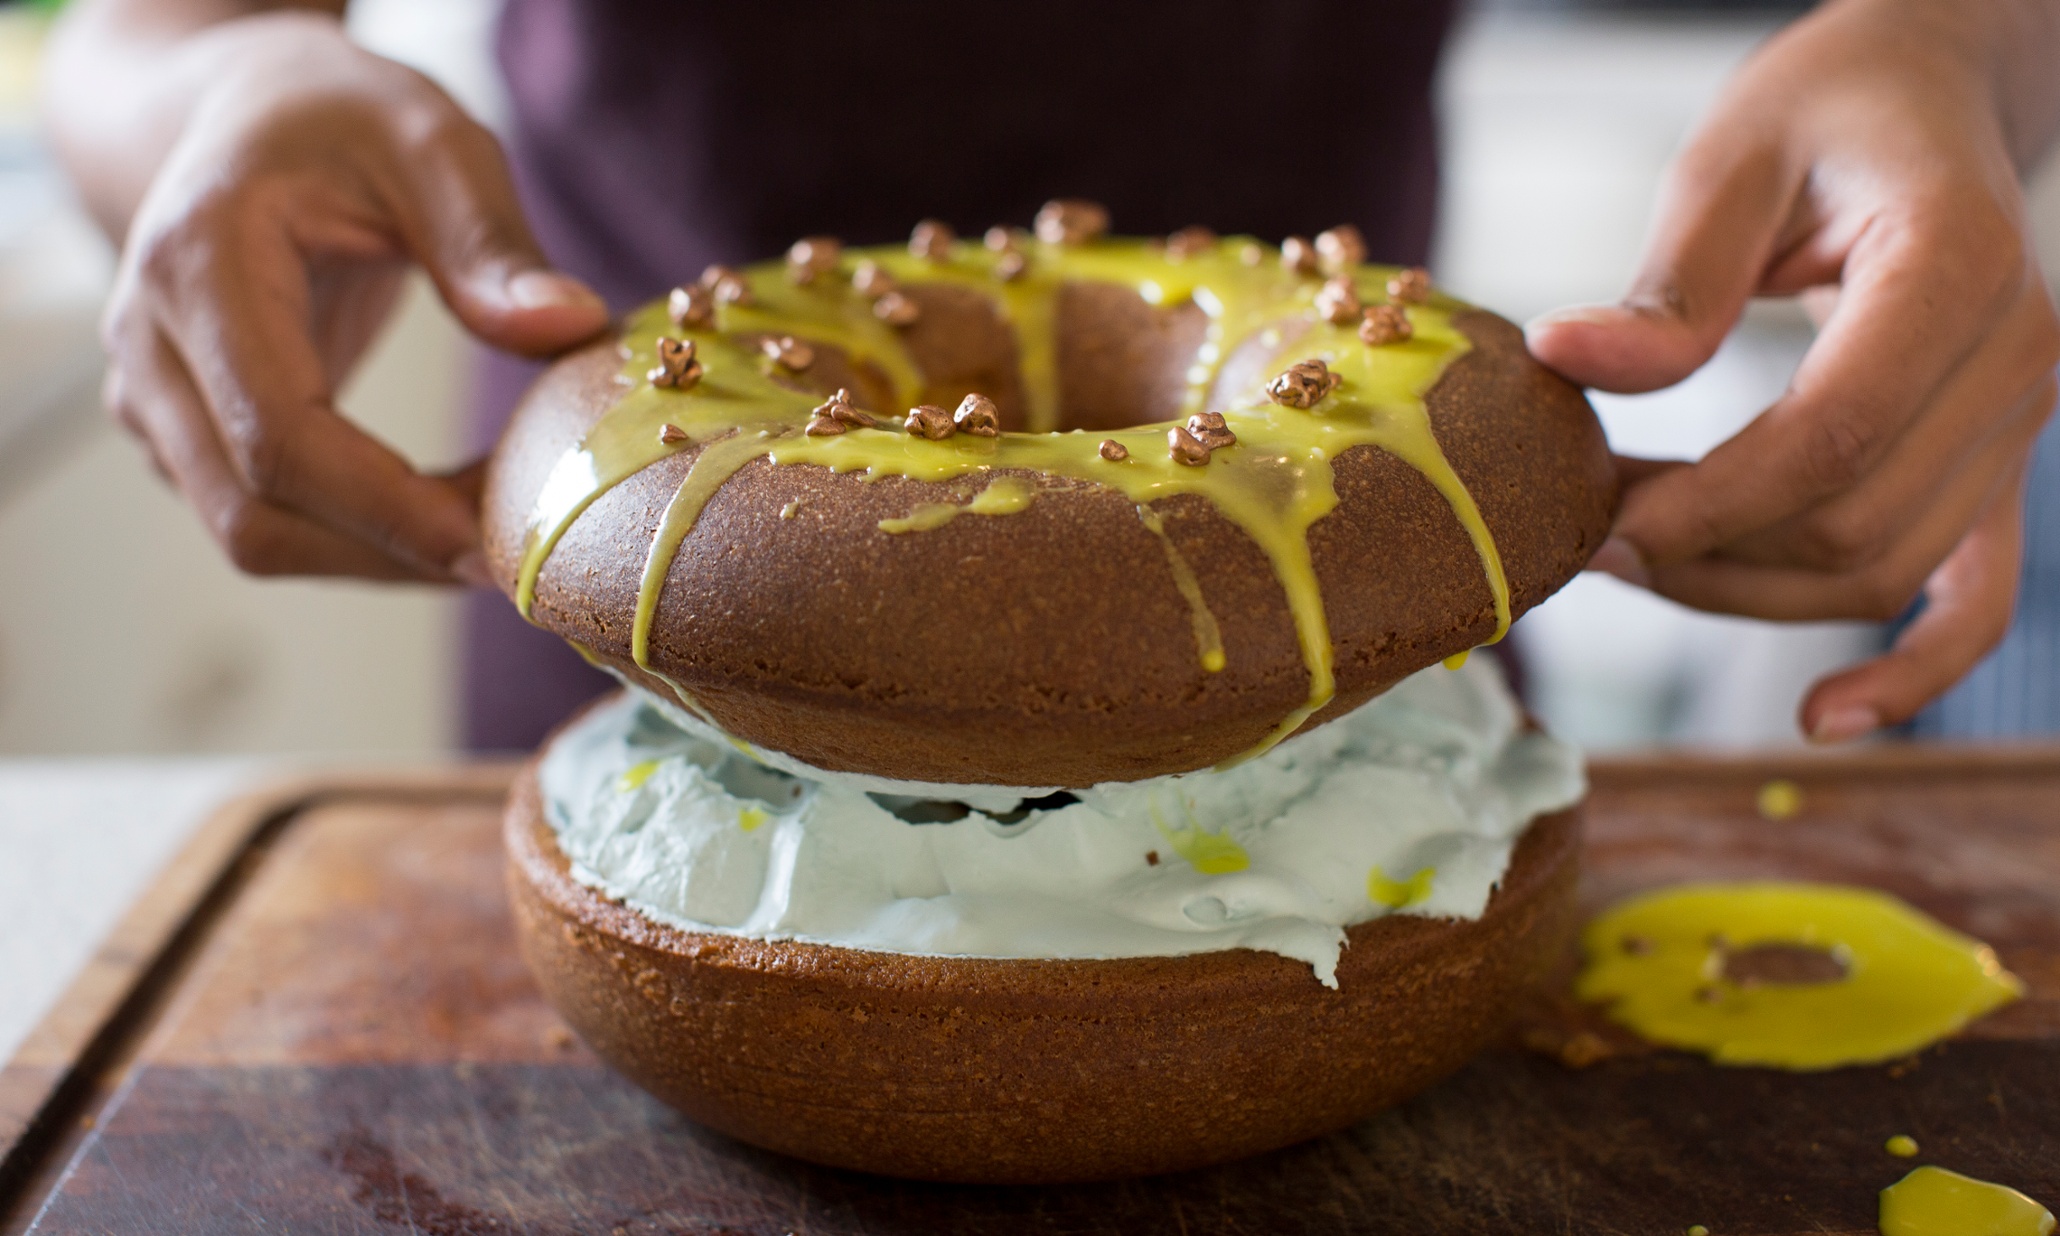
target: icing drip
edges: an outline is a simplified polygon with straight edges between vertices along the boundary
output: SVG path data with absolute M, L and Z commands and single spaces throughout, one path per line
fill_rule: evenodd
M 937 482 L 987 474 L 989 487 L 965 507 L 927 503 L 880 528 L 895 535 L 941 526 L 961 513 L 1004 514 L 1026 507 L 1035 487 L 1000 470 L 1095 482 L 1124 494 L 1166 546 L 1176 583 L 1190 608 L 1203 668 L 1220 669 L 1225 652 L 1197 581 L 1158 525 L 1150 503 L 1182 494 L 1199 494 L 1265 552 L 1286 598 L 1308 675 L 1308 694 L 1244 760 L 1297 731 L 1334 693 L 1332 640 L 1308 545 L 1308 530 L 1338 504 L 1330 461 L 1355 446 L 1377 446 L 1414 469 L 1439 492 L 1475 548 L 1492 599 L 1497 641 L 1510 624 L 1508 586 L 1491 533 L 1434 436 L 1423 396 L 1470 344 L 1452 320 L 1466 306 L 1442 296 L 1407 308 L 1414 335 L 1404 343 L 1369 348 L 1350 326 L 1326 322 L 1311 307 L 1318 281 L 1283 270 L 1277 261 L 1243 262 L 1250 239 L 1231 236 L 1175 262 L 1148 241 L 1113 239 L 1073 247 L 1025 241 L 1023 271 L 1005 282 L 994 271 L 1005 255 L 957 242 L 941 262 L 889 247 L 844 250 L 836 274 L 796 286 L 776 261 L 742 271 L 748 301 L 717 304 L 712 329 L 680 329 L 657 303 L 633 315 L 624 331 L 624 395 L 551 471 L 532 512 L 517 587 L 517 606 L 529 616 L 540 571 L 566 528 L 604 491 L 677 450 L 700 449 L 664 515 L 643 572 L 631 642 L 634 662 L 651 671 L 649 634 L 672 560 L 707 502 L 729 477 L 754 459 Z M 899 336 L 847 277 L 864 260 L 905 284 L 955 284 L 987 295 L 1015 333 L 1029 432 L 930 440 L 901 432 L 897 419 L 820 438 L 801 433 L 819 396 L 783 385 L 755 338 L 784 333 L 839 349 L 885 376 L 904 407 L 922 396 L 923 376 Z M 1238 441 L 1197 468 L 1169 458 L 1164 423 L 1101 433 L 1060 432 L 1054 312 L 1059 289 L 1071 281 L 1126 286 L 1155 307 L 1192 302 L 1208 316 L 1206 335 L 1186 375 L 1180 411 L 1219 410 Z M 1333 393 L 1306 410 L 1271 403 L 1261 388 L 1219 389 L 1224 361 L 1252 339 L 1270 352 L 1267 374 L 1294 359 L 1321 358 L 1343 380 Z M 691 339 L 704 375 L 689 391 L 658 389 L 646 380 L 661 336 Z M 1361 266 L 1351 276 L 1363 303 L 1385 304 L 1391 268 Z M 1110 438 L 1130 451 L 1121 462 L 1103 458 L 1098 447 Z

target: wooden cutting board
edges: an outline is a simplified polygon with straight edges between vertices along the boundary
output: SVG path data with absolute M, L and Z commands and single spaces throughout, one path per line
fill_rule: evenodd
M 1830 759 L 1614 762 L 1596 768 L 1585 890 L 1596 906 L 1638 889 L 1694 878 L 1800 877 L 1883 887 L 1996 946 L 2030 997 L 1908 1062 L 1806 1075 L 1714 1067 L 1681 1054 L 1633 1049 L 1582 1069 L 1517 1045 L 1491 1052 L 1421 1098 L 1328 1139 L 1208 1172 L 1091 1187 L 992 1190 L 895 1182 L 804 1166 L 704 1132 L 620 1080 L 577 1043 L 542 1002 L 513 950 L 502 887 L 497 815 L 508 767 L 300 783 L 242 802 L 215 819 L 165 874 L 0 1078 L 0 1232 L 70 1233 L 270 1232 L 484 1234 L 1201 1233 L 1676 1233 L 1699 1222 L 1715 1233 L 1872 1233 L 1877 1191 L 1910 1167 L 1881 1149 L 1890 1134 L 1914 1135 L 1931 1161 L 2060 1203 L 2060 748 L 2011 752 L 1886 750 Z M 1802 786 L 1801 813 L 1777 823 L 1758 816 L 1755 793 L 1774 776 Z M 1565 1034 L 1547 1019 L 1529 1037 L 1549 1048 Z

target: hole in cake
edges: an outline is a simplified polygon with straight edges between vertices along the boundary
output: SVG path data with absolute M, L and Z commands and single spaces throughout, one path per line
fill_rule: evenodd
M 1848 966 L 1834 953 L 1825 949 L 1803 945 L 1778 943 L 1757 945 L 1724 954 L 1721 973 L 1726 980 L 1739 986 L 1781 985 L 1794 986 L 1823 984 L 1840 981 L 1848 975 Z
M 905 822 L 914 824 L 956 823 L 972 814 L 974 809 L 963 802 L 874 793 L 868 793 L 868 797 L 878 805 Z M 1078 797 L 1070 792 L 1059 792 L 1022 800 L 1015 809 L 1001 813 L 989 813 L 989 818 L 1001 824 L 1013 825 L 1024 821 L 1037 812 L 1053 810 L 1079 802 Z
M 1186 385 L 1207 335 L 1208 317 L 1192 300 L 1165 307 L 1150 305 L 1134 289 L 1111 283 L 1078 282 L 1064 285 L 1057 291 L 1047 374 L 1025 374 L 1026 356 L 1034 366 L 1039 349 L 1020 347 L 1015 331 L 987 293 L 947 284 L 912 284 L 905 290 L 923 305 L 922 317 L 901 335 L 925 382 L 920 402 L 953 409 L 968 392 L 980 392 L 996 402 L 1005 431 L 1031 430 L 1029 391 L 1041 383 L 1057 396 L 1057 430 L 1105 431 L 1180 419 Z M 898 419 L 905 412 L 884 372 L 868 364 L 855 364 L 835 346 L 818 344 L 816 362 L 793 383 L 823 396 L 848 387 L 863 410 Z M 1257 340 L 1236 341 L 1214 384 L 1217 393 L 1258 383 L 1284 341 L 1276 335 L 1269 346 Z M 1281 306 L 1290 329 L 1296 319 L 1294 307 Z

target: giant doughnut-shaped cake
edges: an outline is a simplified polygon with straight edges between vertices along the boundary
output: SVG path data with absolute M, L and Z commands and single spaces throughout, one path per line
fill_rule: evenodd
M 1530 359 L 1515 326 L 1431 289 L 1421 273 L 1367 265 L 1351 228 L 1276 246 L 1189 229 L 1164 240 L 1110 238 L 1097 207 L 1058 201 L 1041 212 L 1034 233 L 996 229 L 975 243 L 925 222 L 906 247 L 846 248 L 825 237 L 799 241 L 784 261 L 710 272 L 553 367 L 519 407 L 491 467 L 484 511 L 495 577 L 530 620 L 738 741 L 825 770 L 930 784 L 1066 788 L 1160 776 L 1236 760 L 1349 711 L 1413 672 L 1488 642 L 1580 569 L 1606 534 L 1615 488 L 1602 432 L 1580 392 Z

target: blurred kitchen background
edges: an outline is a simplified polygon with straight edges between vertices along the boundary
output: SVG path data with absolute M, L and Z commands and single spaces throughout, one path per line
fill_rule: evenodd
M 111 276 L 112 254 L 78 213 L 33 129 L 30 103 L 48 5 L 0 3 L 0 754 L 249 752 L 436 754 L 454 741 L 454 599 L 441 593 L 353 584 L 250 581 L 230 570 L 194 519 L 98 410 L 95 317 Z M 1519 320 L 1561 304 L 1614 299 L 1632 272 L 1662 166 L 1735 63 L 1798 8 L 1586 3 L 1481 3 L 1467 17 L 1442 73 L 1447 186 L 1435 271 L 1442 284 Z M 1517 628 L 1535 706 L 1554 728 L 1598 751 L 1678 744 L 1727 747 L 1792 744 L 1796 703 L 1811 678 L 1878 646 L 1877 630 L 1845 625 L 1786 628 L 1691 613 L 1604 578 L 1583 577 Z M 1630 453 L 1691 457 L 1724 437 L 1781 391 L 1811 332 L 1792 304 L 1756 305 L 1713 364 L 1684 386 L 1651 397 L 1596 399 L 1614 444 Z M 402 449 L 431 466 L 456 463 L 469 345 L 419 285 L 343 401 L 349 410 Z M 503 110 L 486 47 L 494 0 L 355 0 L 350 23 L 365 43 L 428 71 L 491 125 Z M 2044 176 L 2034 196 L 2044 252 L 2060 258 L 2060 178 Z

